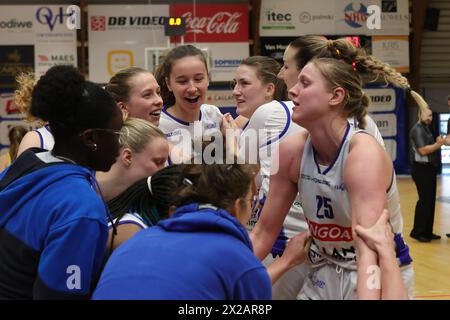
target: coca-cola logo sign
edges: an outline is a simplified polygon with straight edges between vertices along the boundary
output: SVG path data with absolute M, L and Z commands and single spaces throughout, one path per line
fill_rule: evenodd
M 229 12 L 219 12 L 215 14 L 211 17 L 194 17 L 192 12 L 188 12 L 183 15 L 186 19 L 186 24 L 188 28 L 187 33 L 208 34 L 236 34 L 239 30 L 239 22 L 236 20 L 243 14 L 236 12 L 231 13 Z
M 170 9 L 171 16 L 181 16 L 186 18 L 186 29 L 185 42 L 248 42 L 248 7 L 245 5 L 215 5 L 197 4 L 195 8 L 191 5 L 172 5 Z

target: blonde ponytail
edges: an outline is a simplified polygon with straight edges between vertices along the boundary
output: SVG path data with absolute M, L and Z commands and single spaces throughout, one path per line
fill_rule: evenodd
M 35 79 L 34 74 L 30 72 L 31 73 L 22 73 L 17 76 L 16 79 L 18 86 L 17 90 L 15 92 L 14 100 L 21 113 L 25 116 L 25 120 L 28 122 L 32 122 L 39 119 L 35 118 L 37 117 L 32 116 L 30 110 L 31 110 L 32 94 L 34 87 L 36 83 Z
M 410 93 L 413 98 L 416 102 L 419 108 L 420 112 L 422 112 L 425 110 L 429 109 L 429 107 L 428 103 L 424 100 L 422 96 L 415 91 L 414 90 L 410 90 Z

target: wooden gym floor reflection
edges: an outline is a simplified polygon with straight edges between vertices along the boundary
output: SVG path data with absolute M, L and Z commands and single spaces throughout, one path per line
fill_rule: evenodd
M 415 273 L 415 286 L 414 295 L 415 299 L 450 300 L 450 239 L 446 237 L 445 233 L 450 233 L 450 175 L 444 175 L 438 177 L 437 197 L 434 226 L 434 233 L 442 236 L 441 240 L 434 240 L 429 243 L 421 243 L 409 237 L 412 227 L 414 219 L 414 211 L 417 198 L 417 191 L 414 183 L 411 177 L 398 177 L 397 181 L 404 221 L 404 226 L 403 233 L 412 255 Z

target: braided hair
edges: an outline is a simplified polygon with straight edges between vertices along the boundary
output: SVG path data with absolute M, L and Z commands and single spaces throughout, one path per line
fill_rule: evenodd
M 412 96 L 421 110 L 427 109 L 428 105 L 418 93 L 412 90 L 406 77 L 405 77 L 388 64 L 371 55 L 368 55 L 364 49 L 354 46 L 351 42 L 344 38 L 333 40 L 329 40 L 322 36 L 306 35 L 308 36 L 301 36 L 293 41 L 288 45 L 298 50 L 295 56 L 298 70 L 301 70 L 312 58 L 331 58 L 341 60 L 352 66 L 354 70 L 367 75 L 372 76 L 371 82 L 377 82 L 380 78 L 386 83 L 404 89 Z
M 140 215 L 148 225 L 155 225 L 159 220 L 167 218 L 169 214 L 169 208 L 174 197 L 173 193 L 177 186 L 178 178 L 185 165 L 173 165 L 164 168 L 150 177 L 139 180 L 119 195 L 114 198 L 107 203 L 109 209 L 114 219 L 117 219 L 115 224 L 118 224 L 121 218 L 127 213 L 134 212 Z

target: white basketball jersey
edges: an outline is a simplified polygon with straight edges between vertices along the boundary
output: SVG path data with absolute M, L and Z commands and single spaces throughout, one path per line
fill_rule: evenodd
M 166 136 L 170 143 L 177 146 L 183 150 L 186 154 L 190 154 L 194 143 L 199 141 L 201 147 L 201 140 L 206 137 L 210 137 L 216 135 L 222 135 L 220 128 L 223 116 L 218 107 L 211 105 L 201 104 L 199 119 L 192 123 L 181 120 L 168 113 L 166 107 L 163 108 L 160 119 L 159 128 Z
M 121 217 L 119 223 L 117 223 L 117 218 L 113 220 L 113 223 L 118 225 L 127 224 L 134 224 L 138 226 L 142 229 L 145 229 L 149 227 L 142 217 L 138 214 L 129 212 L 131 213 L 127 213 Z M 112 223 L 108 221 L 108 228 L 112 230 Z
M 40 147 L 43 149 L 51 151 L 53 149 L 54 145 L 54 138 L 47 124 L 44 126 L 35 130 L 38 134 L 40 138 Z
M 376 124 L 372 118 L 368 115 L 367 114 L 364 118 L 365 122 L 366 122 L 364 130 L 375 138 L 384 149 L 385 147 L 384 141 L 380 132 Z M 354 129 L 358 129 L 358 122 L 357 120 L 354 116 L 353 118 L 349 118 L 348 121 L 350 124 Z
M 251 218 L 247 226 L 247 230 L 252 230 L 258 220 L 266 199 L 269 188 L 269 181 L 271 166 L 275 160 L 274 157 L 277 153 L 280 140 L 285 138 L 304 129 L 291 121 L 293 103 L 290 101 L 278 101 L 274 100 L 257 108 L 242 132 L 239 143 L 240 150 L 239 151 L 240 156 L 247 158 L 258 153 L 258 161 L 261 166 L 261 170 L 256 178 L 257 184 L 259 191 L 257 203 L 254 208 Z M 298 194 L 293 205 L 285 219 L 277 240 L 273 248 L 272 253 L 277 255 L 282 253 L 288 240 L 302 231 L 307 230 L 307 226 L 299 199 Z M 257 136 L 256 143 L 251 142 Z
M 313 147 L 309 136 L 304 146 L 298 188 L 303 208 L 313 240 L 309 254 L 310 262 L 317 267 L 330 261 L 345 268 L 356 270 L 356 251 L 352 231 L 352 214 L 348 191 L 344 181 L 344 169 L 352 137 L 357 133 L 362 134 L 367 133 L 362 130 L 355 130 L 352 126 L 348 125 L 337 157 L 333 163 L 327 167 L 316 164 Z M 395 178 L 393 178 L 392 184 L 387 192 L 387 207 L 391 216 L 390 220 L 395 234 L 401 234 L 403 226 Z

